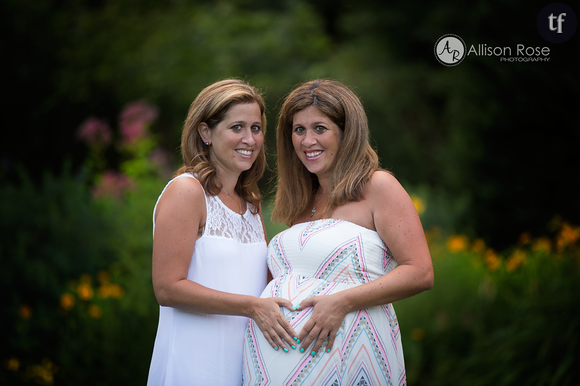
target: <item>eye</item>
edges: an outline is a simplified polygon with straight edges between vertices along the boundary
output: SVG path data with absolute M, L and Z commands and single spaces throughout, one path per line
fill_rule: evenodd
M 261 131 L 261 127 L 257 125 L 253 125 L 251 128 L 252 132 L 259 132 Z
M 297 127 L 295 127 L 293 131 L 295 132 L 293 133 L 301 134 L 305 132 L 305 129 L 303 127 L 299 126 Z
M 230 128 L 234 131 L 240 131 L 242 127 L 242 126 L 238 124 L 239 125 L 235 125 Z
M 327 128 L 323 126 L 317 126 L 316 125 L 315 130 L 317 133 L 321 133 L 327 130 Z

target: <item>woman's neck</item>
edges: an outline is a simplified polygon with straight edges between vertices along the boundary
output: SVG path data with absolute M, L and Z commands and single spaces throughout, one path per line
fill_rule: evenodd
M 225 173 L 221 173 L 218 169 L 217 171 L 217 175 L 218 179 L 222 186 L 221 190 L 223 191 L 227 194 L 231 195 L 235 194 L 235 188 L 237 184 L 239 177 L 239 175 L 233 175 Z
M 318 181 L 319 183 L 319 187 L 317 193 L 319 196 L 328 192 L 329 184 L 329 179 L 327 178 L 323 179 L 319 179 Z

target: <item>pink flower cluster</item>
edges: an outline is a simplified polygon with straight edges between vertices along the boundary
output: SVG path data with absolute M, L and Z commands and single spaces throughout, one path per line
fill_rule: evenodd
M 143 101 L 136 101 L 126 105 L 120 115 L 119 119 L 119 123 L 124 144 L 131 144 L 145 135 L 147 126 L 157 118 L 158 112 L 154 106 L 149 105 Z
M 93 190 L 93 197 L 102 197 L 104 196 L 109 197 L 120 198 L 125 191 L 133 187 L 133 183 L 126 175 L 112 171 L 108 171 L 103 174 L 101 178 Z
M 110 128 L 107 123 L 94 117 L 89 117 L 81 124 L 77 132 L 77 137 L 86 143 L 91 146 L 104 146 L 108 144 L 111 140 L 112 133 Z

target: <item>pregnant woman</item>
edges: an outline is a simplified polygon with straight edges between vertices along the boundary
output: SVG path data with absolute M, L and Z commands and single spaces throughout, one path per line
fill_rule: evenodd
M 277 190 L 273 219 L 291 227 L 272 238 L 268 250 L 268 264 L 273 277 L 262 294 L 263 298 L 284 298 L 292 302 L 292 308 L 281 308 L 297 335 L 297 349 L 283 352 L 265 338 L 255 322 L 250 322 L 246 331 L 244 345 L 244 385 L 405 385 L 406 377 L 399 326 L 392 303 L 430 289 L 433 284 L 432 262 L 420 220 L 410 197 L 392 174 L 379 168 L 377 155 L 370 145 L 367 119 L 361 102 L 352 91 L 338 81 L 316 80 L 301 84 L 291 92 L 282 106 L 277 127 Z

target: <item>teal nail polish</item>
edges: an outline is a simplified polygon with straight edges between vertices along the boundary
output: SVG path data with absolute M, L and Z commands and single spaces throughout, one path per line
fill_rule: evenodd
M 278 347 L 274 347 L 274 350 L 278 351 Z
M 328 354 L 330 351 L 330 349 L 325 350 L 327 351 Z
M 282 349 L 286 352 L 288 352 L 288 349 L 286 348 Z
M 296 348 L 293 344 L 292 347 L 291 345 L 292 349 L 296 349 Z
M 298 341 L 297 337 L 293 337 L 294 340 L 297 341 Z
M 300 351 L 302 353 L 306 350 L 303 348 L 301 348 Z
M 312 351 L 311 354 L 313 356 L 315 356 L 316 352 L 314 351 Z
M 292 306 L 292 309 L 296 310 L 298 307 L 299 306 Z
M 301 340 L 297 338 L 296 337 L 296 342 L 299 343 L 301 342 Z

